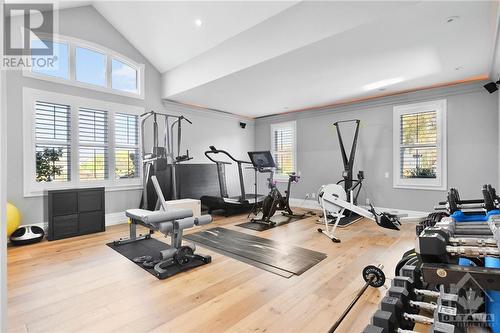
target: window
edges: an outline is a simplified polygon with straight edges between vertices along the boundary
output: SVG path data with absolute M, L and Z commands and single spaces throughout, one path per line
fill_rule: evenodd
M 120 189 L 141 189 L 141 175 L 139 115 L 144 112 L 143 108 L 89 99 L 27 88 L 23 88 L 23 113 L 24 125 L 23 130 L 27 139 L 23 141 L 24 153 L 24 196 L 42 195 L 44 190 L 70 188 L 82 186 L 105 186 L 107 190 Z
M 79 134 L 79 174 L 80 180 L 103 180 L 108 178 L 108 120 L 107 111 L 96 110 L 85 108 L 80 108 L 78 120 Z
M 68 44 L 64 43 L 60 43 L 48 41 L 42 41 L 38 39 L 32 41 L 32 46 L 38 48 L 44 47 L 44 43 L 48 44 L 52 43 L 54 55 L 56 60 L 53 63 L 53 67 L 48 68 L 38 66 L 39 62 L 34 62 L 34 66 L 32 69 L 33 72 L 45 75 L 62 78 L 63 79 L 69 79 L 69 49 Z M 50 58 L 47 56 L 38 56 L 44 58 Z
M 45 56 L 32 56 L 36 59 L 43 57 L 44 61 L 34 61 L 35 66 L 24 70 L 23 75 L 34 78 L 96 90 L 115 94 L 144 99 L 144 64 L 139 64 L 105 47 L 85 41 L 65 36 L 51 36 L 38 34 L 43 36 L 41 40 L 34 37 L 30 43 L 34 46 L 41 47 L 43 43 L 52 43 L 55 55 Z M 35 64 L 48 64 L 42 67 Z
M 271 124 L 271 152 L 277 165 L 276 176 L 278 178 L 288 178 L 287 174 L 296 171 L 296 121 L 288 122 L 283 123 Z
M 394 187 L 425 189 L 446 190 L 446 110 L 446 99 L 399 106 L 394 107 Z
M 138 173 L 139 169 L 138 122 L 138 116 L 136 115 L 117 113 L 115 117 L 115 143 L 116 147 L 115 162 L 115 172 L 116 178 L 130 178 L 139 177 Z
M 35 105 L 35 138 L 36 172 L 35 177 L 37 182 L 58 181 L 70 181 L 70 107 L 65 105 L 37 101 Z
M 137 92 L 137 70 L 121 61 L 114 59 L 112 61 L 112 88 L 124 91 L 133 92 Z
M 106 57 L 104 54 L 84 48 L 80 47 L 76 47 L 75 54 L 75 60 L 76 80 L 80 82 L 101 86 L 105 86 L 106 82 Z

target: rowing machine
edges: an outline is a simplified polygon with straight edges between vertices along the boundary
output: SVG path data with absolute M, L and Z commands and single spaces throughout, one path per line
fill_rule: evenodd
M 341 219 L 344 215 L 344 211 L 347 210 L 374 221 L 381 227 L 395 230 L 399 230 L 401 224 L 396 215 L 385 212 L 377 213 L 372 205 L 370 205 L 370 210 L 362 208 L 354 204 L 352 192 L 350 196 L 350 201 L 347 201 L 347 195 L 344 189 L 339 184 L 328 184 L 322 186 L 318 194 L 318 200 L 322 207 L 325 229 L 318 228 L 317 231 L 324 234 L 334 242 L 336 243 L 340 243 L 340 239 L 334 236 L 336 229 Z M 333 227 L 330 226 L 327 212 L 333 216 L 335 220 Z

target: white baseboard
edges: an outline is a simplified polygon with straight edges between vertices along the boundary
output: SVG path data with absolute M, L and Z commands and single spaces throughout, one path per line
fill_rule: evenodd
M 402 216 L 401 220 L 405 222 L 418 222 L 422 218 L 427 216 L 430 212 L 415 211 L 395 208 L 375 207 L 376 212 L 386 212 L 397 215 Z M 320 205 L 317 200 L 313 200 L 309 199 L 305 200 L 304 199 L 290 198 L 290 206 L 295 207 L 309 209 L 315 209 L 320 210 L 322 209 Z M 360 207 L 367 208 L 367 206 L 360 205 Z
M 105 224 L 106 226 L 110 226 L 120 224 L 127 223 L 128 221 L 128 217 L 126 216 L 124 211 L 121 212 L 109 213 L 105 215 Z

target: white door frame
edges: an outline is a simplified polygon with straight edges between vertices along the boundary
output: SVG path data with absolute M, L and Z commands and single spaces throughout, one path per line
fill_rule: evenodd
M 5 83 L 6 73 L 0 70 L 0 227 L 0 254 L 0 332 L 7 332 L 7 286 L 7 238 L 5 225 L 6 225 L 6 179 L 6 150 L 7 146 L 6 141 L 7 136 L 6 135 L 6 95 L 5 91 L 6 87 Z M 3 9 L 4 0 L 0 0 L 0 55 L 3 55 L 3 20 L 4 16 Z

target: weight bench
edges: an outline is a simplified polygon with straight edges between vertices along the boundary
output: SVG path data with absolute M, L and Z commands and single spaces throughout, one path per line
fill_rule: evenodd
M 182 245 L 183 231 L 192 227 L 210 224 L 213 218 L 209 215 L 205 215 L 198 217 L 194 217 L 191 209 L 166 209 L 166 202 L 161 191 L 156 177 L 152 176 L 153 185 L 157 191 L 158 199 L 163 210 L 152 211 L 141 209 L 130 209 L 126 211 L 126 216 L 130 218 L 129 230 L 130 234 L 129 238 L 117 240 L 112 243 L 116 246 L 136 242 L 150 238 L 154 232 L 161 232 L 166 237 L 171 236 L 170 248 L 160 252 L 161 258 L 159 262 L 154 266 L 154 270 L 157 277 L 162 279 L 172 275 L 168 273 L 168 268 L 173 265 L 183 267 L 195 260 L 199 260 L 204 264 L 211 262 L 211 257 L 208 255 L 195 254 L 196 248 L 194 244 Z M 149 229 L 149 233 L 145 235 L 137 235 L 137 225 L 141 225 Z

